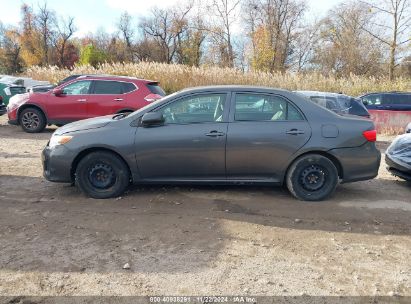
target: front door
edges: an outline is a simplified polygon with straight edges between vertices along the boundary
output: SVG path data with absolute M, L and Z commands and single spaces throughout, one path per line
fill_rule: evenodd
M 51 91 L 48 97 L 47 108 L 48 116 L 52 118 L 52 122 L 57 124 L 70 122 L 83 119 L 88 118 L 87 109 L 87 104 L 89 97 L 89 92 L 91 85 L 91 81 L 87 80 L 82 80 L 69 84 L 62 88 L 64 94 L 57 96 L 53 95 Z
M 298 109 L 290 102 L 281 96 L 249 93 L 235 93 L 230 113 L 230 121 L 227 134 L 226 162 L 227 178 L 234 180 L 266 180 L 272 182 L 280 182 L 291 158 L 309 139 L 311 135 L 311 128 Z
M 148 180 L 157 180 L 161 181 L 174 180 L 225 180 L 225 149 L 227 134 L 227 124 L 226 119 L 228 115 L 227 109 L 228 93 L 208 93 L 191 95 L 177 99 L 156 110 L 162 112 L 165 118 L 165 124 L 155 127 L 139 127 L 136 133 L 135 146 L 137 164 L 141 178 Z

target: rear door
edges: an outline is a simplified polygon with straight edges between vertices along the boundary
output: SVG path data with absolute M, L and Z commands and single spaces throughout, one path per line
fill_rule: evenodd
M 309 139 L 311 135 L 311 128 L 301 112 L 289 101 L 282 96 L 251 93 L 244 92 L 233 94 L 230 110 L 230 117 L 227 135 L 226 156 L 226 162 L 227 178 L 233 180 L 268 180 L 272 182 L 280 182 L 291 158 Z
M 88 108 L 87 108 L 89 117 L 103 116 L 116 113 L 123 110 L 127 109 L 126 91 L 126 87 L 123 82 L 119 81 L 93 80 L 92 85 L 91 94 L 88 103 Z
M 74 82 L 67 85 L 62 88 L 64 94 L 57 96 L 51 93 L 52 92 L 44 94 L 44 98 L 47 99 L 46 106 L 49 120 L 55 123 L 64 123 L 84 119 L 88 117 L 87 112 L 87 104 L 91 85 L 91 81 L 87 80 L 82 80 L 80 81 Z

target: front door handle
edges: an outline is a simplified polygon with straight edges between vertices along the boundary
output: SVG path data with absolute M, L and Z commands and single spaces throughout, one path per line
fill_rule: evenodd
M 123 99 L 121 98 L 118 98 L 114 99 L 114 101 L 123 101 Z
M 209 131 L 211 132 L 205 134 L 206 136 L 211 137 L 216 137 L 225 136 L 225 133 L 214 130 L 213 131 Z
M 287 131 L 286 130 L 286 134 L 293 135 L 298 135 L 306 133 L 302 130 L 294 129 L 292 129 Z
M 79 99 L 76 101 L 81 102 L 85 102 L 87 100 L 85 99 Z

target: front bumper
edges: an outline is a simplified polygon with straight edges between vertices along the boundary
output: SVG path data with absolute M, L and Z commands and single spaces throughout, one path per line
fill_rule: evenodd
M 385 163 L 386 161 L 388 171 L 393 175 L 409 181 L 411 181 L 411 170 L 401 163 L 401 162 L 393 160 L 387 153 L 385 157 Z
M 378 175 L 378 171 L 380 166 L 381 158 L 381 153 L 376 147 L 374 142 L 368 142 L 363 145 L 359 147 L 334 149 L 329 151 L 333 156 L 337 158 L 341 165 L 342 173 L 342 183 L 345 183 L 359 181 L 373 179 Z
M 74 160 L 75 156 L 73 152 L 63 145 L 61 145 L 51 148 L 48 146 L 45 147 L 42 153 L 43 175 L 48 181 L 54 182 L 71 183 L 72 181 L 71 166 Z
M 18 118 L 17 116 L 18 108 L 11 110 L 8 108 L 7 107 L 8 123 L 14 125 L 18 125 Z

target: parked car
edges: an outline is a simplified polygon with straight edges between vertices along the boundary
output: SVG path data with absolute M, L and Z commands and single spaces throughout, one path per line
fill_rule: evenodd
M 311 91 L 295 91 L 298 93 L 302 94 L 307 97 L 313 102 L 321 106 L 333 111 L 337 113 L 355 115 L 370 118 L 370 115 L 366 108 L 361 101 L 361 100 L 353 97 L 342 94 L 325 92 Z
M 32 133 L 41 132 L 48 125 L 54 124 L 60 125 L 79 120 L 99 116 L 117 113 L 132 112 L 158 99 L 162 98 L 165 94 L 158 82 L 128 77 L 110 76 L 96 76 L 92 77 L 79 77 L 73 80 L 44 93 L 28 93 L 14 97 L 8 106 L 8 116 L 10 124 L 19 125 L 27 132 Z
M 1 95 L 0 98 L 0 116 L 6 113 L 7 113 L 6 107 L 4 103 L 3 104 L 3 99 Z
M 388 148 L 386 154 L 385 160 L 389 170 L 393 175 L 409 181 L 411 181 L 411 134 L 404 134 L 397 137 L 391 144 Z
M 321 107 L 292 92 L 268 88 L 241 86 L 213 86 L 187 89 L 161 99 L 129 115 L 119 114 L 89 119 L 69 124 L 56 130 L 44 150 L 42 156 L 45 179 L 55 182 L 75 183 L 86 195 L 95 198 L 106 198 L 120 196 L 131 182 L 137 184 L 201 183 L 206 184 L 267 184 L 286 185 L 295 198 L 312 201 L 326 199 L 333 193 L 339 181 L 343 183 L 372 179 L 377 175 L 380 163 L 380 151 L 375 147 L 376 133 L 373 121 L 349 115 L 339 115 Z
M 403 92 L 383 92 L 379 93 L 373 93 L 364 95 L 359 97 L 365 105 L 367 109 L 372 110 L 379 110 L 402 111 L 411 111 L 411 93 Z
M 26 92 L 26 88 L 23 86 L 16 85 L 11 83 L 4 83 L 0 82 L 0 95 L 2 98 L 3 103 L 7 106 L 11 97 L 17 94 L 23 94 Z
M 405 130 L 406 133 L 411 133 L 411 121 L 407 126 Z
M 38 85 L 27 88 L 27 92 L 30 93 L 48 92 L 49 91 L 55 88 L 57 86 L 49 84 L 51 85 Z
M 51 83 L 47 81 L 42 81 L 31 79 L 33 78 L 25 77 L 5 76 L 0 79 L 1 84 L 2 83 L 13 84 L 18 86 L 22 86 L 27 88 L 30 87 L 37 85 L 48 85 Z

